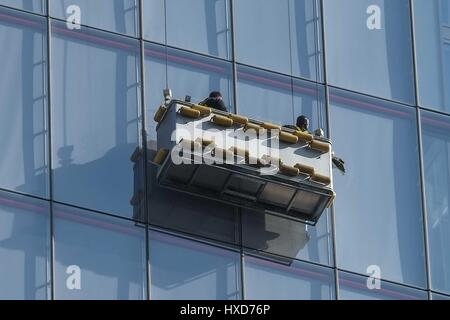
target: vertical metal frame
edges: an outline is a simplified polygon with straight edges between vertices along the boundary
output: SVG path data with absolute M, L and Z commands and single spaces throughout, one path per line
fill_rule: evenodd
M 329 137 L 332 137 L 331 125 L 330 124 L 331 119 L 330 110 L 330 99 L 328 79 L 327 66 L 327 55 L 325 33 L 324 0 L 320 0 L 320 6 L 321 32 L 320 36 L 322 37 L 322 47 L 323 55 L 322 53 L 323 67 L 323 80 L 325 84 L 325 105 L 326 115 L 327 129 Z M 335 208 L 334 203 L 330 208 L 331 227 L 332 239 L 332 251 L 334 267 L 335 291 L 335 299 L 339 300 L 340 295 L 339 282 L 339 274 L 337 252 L 336 243 L 336 229 Z
M 414 0 L 409 0 L 410 17 L 411 29 L 410 28 L 412 45 L 413 71 L 415 92 L 417 131 L 417 138 L 419 157 L 420 185 L 422 200 L 423 235 L 424 239 L 425 266 L 427 290 L 429 300 L 433 299 L 431 290 L 432 289 L 429 246 L 428 219 L 428 212 L 426 195 L 425 184 L 425 177 L 423 147 L 423 143 L 421 113 L 419 105 L 419 88 L 416 49 L 415 32 L 415 21 Z

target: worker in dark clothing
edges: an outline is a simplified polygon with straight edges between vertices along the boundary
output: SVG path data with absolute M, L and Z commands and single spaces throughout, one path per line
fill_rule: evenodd
M 210 108 L 226 112 L 228 112 L 227 108 L 224 103 L 223 100 L 222 94 L 218 91 L 214 91 L 212 92 L 211 92 L 208 98 L 207 98 L 198 104 L 205 106 L 206 106 Z
M 300 131 L 307 132 L 309 128 L 309 119 L 303 115 L 302 115 L 297 118 L 296 125 L 286 125 L 283 127 L 288 128 L 294 130 L 298 130 Z
M 284 126 L 284 127 L 299 131 L 308 132 L 309 126 L 309 119 L 303 115 L 302 115 L 297 118 L 296 124 L 295 126 L 291 125 L 288 125 Z M 344 160 L 340 158 L 335 156 L 333 151 L 332 158 L 332 162 L 335 167 L 344 174 L 346 173 L 345 162 Z

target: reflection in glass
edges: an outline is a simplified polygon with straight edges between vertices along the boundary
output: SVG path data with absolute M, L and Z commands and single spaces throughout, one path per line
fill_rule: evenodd
M 450 296 L 443 295 L 435 293 L 432 293 L 432 300 L 450 300 Z
M 362 276 L 343 272 L 339 272 L 339 286 L 340 290 L 339 297 L 342 300 L 428 300 L 427 292 L 383 281 L 379 282 L 379 287 L 375 287 L 375 280 Z M 368 284 L 371 286 L 369 290 Z
M 45 0 L 0 0 L 0 5 L 4 5 L 16 8 L 33 12 L 41 14 L 45 13 Z
M 1 192 L 0 194 L 0 299 L 16 299 L 20 300 L 49 299 L 50 295 L 50 239 L 49 206 L 47 202 Z
M 422 112 L 423 146 L 426 197 L 428 220 L 429 254 L 430 253 L 432 289 L 450 294 L 450 253 L 449 249 L 450 239 L 450 215 L 449 211 L 450 205 L 450 117 L 446 117 L 429 112 Z
M 160 0 L 143 0 L 144 16 L 144 38 L 153 41 L 158 42 L 188 50 L 228 59 L 231 58 L 230 11 L 230 0 L 198 0 L 182 1 Z
M 246 299 L 253 300 L 329 300 L 334 299 L 334 288 L 333 271 L 330 269 L 296 261 L 289 265 L 285 265 L 260 259 L 250 256 L 245 256 L 245 277 Z
M 81 14 L 81 25 L 86 25 L 119 33 L 127 34 L 131 36 L 139 36 L 139 0 L 94 0 L 51 0 L 50 12 L 51 16 L 64 20 L 72 16 L 74 12 L 71 6 L 79 6 Z
M 292 78 L 264 71 L 260 71 L 249 67 L 239 66 L 237 75 L 238 79 L 238 102 L 239 108 L 238 113 L 256 119 L 275 123 L 283 125 L 291 125 L 296 123 L 297 117 L 303 114 L 310 119 L 310 130 L 313 131 L 318 128 L 326 129 L 326 117 L 324 100 L 325 100 L 323 86 Z
M 414 10 L 415 30 L 419 93 L 419 105 L 447 112 L 450 112 L 450 24 L 449 16 L 450 0 L 438 0 L 434 1 L 422 0 L 413 0 Z
M 230 112 L 234 110 L 232 103 L 233 94 L 232 77 L 232 68 L 231 64 L 223 61 L 184 52 L 179 50 L 167 49 L 158 45 L 146 44 L 145 50 L 146 96 L 146 105 L 148 117 L 147 128 L 149 132 L 150 148 L 154 149 L 156 141 L 156 124 L 153 120 L 153 116 L 163 101 L 163 90 L 167 87 L 171 88 L 175 98 L 183 100 L 186 95 L 192 96 L 192 102 L 197 102 L 201 101 L 208 96 L 211 91 L 221 91 L 224 101 Z
M 152 299 L 159 300 L 234 300 L 240 299 L 240 256 L 238 252 L 230 251 L 188 240 L 174 237 L 151 231 L 149 243 L 150 248 L 151 280 L 152 285 L 151 294 Z
M 407 103 L 414 104 L 414 82 L 412 56 L 412 45 L 409 0 L 343 0 L 339 1 L 331 0 L 324 0 L 324 9 L 325 33 L 327 53 L 327 66 L 328 82 L 339 87 Z
M 42 197 L 48 197 L 48 175 L 49 171 L 47 149 L 47 109 L 45 72 L 46 68 L 46 19 L 27 14 L 19 13 L 13 10 L 0 8 L 0 43 L 5 44 L 0 51 L 0 144 L 1 151 L 0 162 L 0 188 L 9 189 Z
M 233 2 L 234 8 L 236 47 L 237 60 L 242 63 L 256 66 L 291 75 L 318 81 L 322 80 L 322 63 L 320 17 L 320 6 L 319 1 L 313 0 L 265 0 L 263 6 L 259 0 L 246 0 Z M 249 17 L 259 17 L 254 19 Z
M 102 299 L 139 300 L 145 298 L 146 284 L 146 264 L 145 227 L 120 219 L 73 209 L 65 206 L 56 205 L 54 209 L 55 255 L 55 273 L 56 299 Z
M 244 247 L 248 249 L 254 249 L 266 253 L 281 256 L 278 260 L 291 263 L 295 259 L 311 261 L 325 265 L 333 265 L 332 257 L 330 217 L 328 212 L 322 216 L 318 223 L 315 227 L 305 225 L 299 222 L 293 221 L 263 213 L 244 211 L 242 218 L 242 239 Z
M 343 269 L 364 274 L 370 265 L 380 266 L 383 279 L 422 287 L 426 285 L 425 271 L 423 223 L 418 156 L 418 144 L 415 109 L 332 89 L 330 93 L 331 132 L 336 153 L 346 161 L 347 175 L 342 175 L 335 171 L 334 184 L 337 197 L 334 203 L 335 207 L 338 265 Z
M 53 26 L 52 53 L 53 86 L 52 113 L 53 169 L 54 196 L 56 200 L 91 209 L 104 211 L 128 217 L 132 217 L 132 207 L 130 203 L 134 193 L 133 164 L 130 159 L 137 147 L 140 117 L 139 45 L 138 41 L 84 28 L 80 31 L 68 31 L 64 24 L 55 22 Z

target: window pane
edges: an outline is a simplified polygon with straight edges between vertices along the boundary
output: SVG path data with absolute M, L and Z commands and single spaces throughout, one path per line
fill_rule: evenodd
M 245 277 L 246 299 L 253 300 L 329 300 L 334 299 L 334 279 L 332 269 L 312 265 L 305 263 L 297 262 L 287 265 L 280 264 L 247 256 L 245 259 Z
M 344 0 L 340 1 L 330 0 L 325 0 L 324 4 L 326 47 L 328 51 L 327 60 L 328 80 L 330 84 L 352 90 L 407 103 L 414 104 L 414 82 L 412 58 L 410 12 L 408 0 Z
M 315 227 L 305 225 L 301 223 L 259 212 L 244 212 L 242 219 L 242 237 L 243 245 L 249 249 L 253 249 L 270 254 L 274 254 L 282 257 L 276 258 L 272 258 L 291 263 L 295 259 L 305 260 L 327 265 L 332 265 L 332 239 L 329 213 L 325 212 Z
M 57 18 L 65 20 L 74 16 L 77 13 L 75 5 L 79 8 L 81 24 L 125 34 L 132 36 L 139 36 L 139 0 L 64 0 L 52 0 L 50 8 L 51 16 Z
M 428 112 L 422 112 L 423 146 L 425 177 L 425 184 L 427 201 L 429 237 L 429 251 L 431 263 L 431 268 L 432 288 L 437 291 L 450 293 L 450 253 L 449 249 L 450 239 L 450 215 L 449 210 L 450 206 L 450 117 L 441 116 Z
M 432 300 L 450 300 L 450 296 L 442 295 L 434 293 L 432 293 Z
M 174 237 L 151 231 L 150 236 L 150 253 L 152 293 L 151 298 L 157 300 L 235 300 L 240 299 L 240 253 L 230 251 L 184 239 Z
M 45 13 L 45 4 L 44 0 L 0 0 L 0 5 L 4 5 L 12 7 L 29 11 L 42 14 Z
M 236 49 L 237 60 L 243 63 L 313 80 L 320 81 L 322 77 L 322 67 L 320 17 L 320 9 L 318 1 L 312 0 L 266 0 L 262 6 L 258 0 L 234 1 Z M 259 17 L 256 19 L 249 19 L 249 17 Z
M 427 292 L 423 291 L 383 281 L 380 282 L 378 287 L 373 288 L 376 284 L 374 279 L 344 272 L 340 272 L 339 275 L 340 299 L 343 300 L 428 300 Z
M 156 148 L 156 124 L 153 120 L 153 116 L 163 101 L 163 90 L 168 86 L 173 92 L 174 98 L 184 100 L 186 95 L 192 96 L 192 102 L 198 102 L 203 100 L 208 96 L 210 92 L 218 90 L 222 93 L 225 103 L 230 111 L 234 110 L 232 103 L 233 94 L 232 75 L 232 64 L 218 60 L 184 52 L 180 50 L 167 49 L 158 45 L 146 44 L 146 48 L 145 52 L 146 58 L 145 66 L 146 80 L 146 103 L 148 119 L 147 125 L 149 132 L 150 144 L 150 148 Z
M 419 91 L 419 104 L 423 106 L 443 111 L 450 112 L 450 31 L 449 16 L 450 0 L 429 1 L 425 0 L 414 0 L 415 33 Z
M 53 26 L 52 56 L 53 84 L 52 114 L 53 170 L 54 196 L 56 200 L 91 209 L 104 211 L 128 217 L 132 217 L 132 207 L 129 202 L 133 196 L 133 164 L 130 158 L 138 146 L 138 137 L 140 116 L 139 71 L 139 46 L 137 41 L 106 34 L 84 28 L 80 31 L 68 31 L 64 24 L 55 22 Z
M 283 125 L 291 125 L 296 123 L 297 117 L 303 114 L 310 119 L 310 130 L 313 131 L 320 127 L 326 129 L 326 119 L 324 101 L 324 88 L 320 85 L 264 71 L 260 71 L 252 68 L 240 66 L 238 68 L 238 99 L 239 113 L 258 120 L 268 121 Z
M 335 171 L 334 180 L 337 197 L 335 201 L 338 265 L 343 269 L 365 274 L 368 266 L 375 265 L 381 267 L 381 277 L 384 279 L 422 287 L 426 286 L 423 235 L 423 222 L 418 157 L 418 145 L 415 110 L 409 107 L 405 107 L 336 90 L 330 90 L 331 129 L 336 154 L 346 161 L 347 175 L 341 175 Z
M 145 298 L 146 286 L 146 265 L 145 228 L 134 223 L 104 215 L 90 213 L 85 211 L 75 210 L 68 207 L 57 205 L 54 209 L 55 217 L 54 221 L 55 239 L 55 271 L 56 299 L 129 299 L 136 300 Z
M 34 195 L 42 197 L 48 197 L 48 186 L 49 174 L 47 150 L 47 118 L 46 81 L 46 22 L 44 18 L 40 18 L 32 15 L 19 13 L 13 10 L 0 8 L 0 42 L 5 44 L 0 51 L 0 120 L 0 147 L 2 151 L 0 158 L 0 187 Z
M 144 10 L 144 38 L 152 41 L 164 43 L 169 45 L 198 52 L 220 57 L 226 59 L 230 59 L 231 55 L 230 14 L 229 15 L 230 5 L 229 0 L 217 0 L 213 1 L 207 0 L 173 1 L 161 0 L 143 0 Z M 189 13 L 188 19 L 185 13 Z M 167 43 L 165 37 L 167 34 Z
M 50 241 L 49 206 L 47 202 L 1 192 L 0 194 L 0 299 L 28 300 L 37 299 L 48 299 L 50 295 Z

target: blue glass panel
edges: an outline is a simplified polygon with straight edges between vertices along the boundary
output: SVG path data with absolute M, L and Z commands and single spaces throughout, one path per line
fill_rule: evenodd
M 51 0 L 50 12 L 51 16 L 60 19 L 65 20 L 74 16 L 75 10 L 79 9 L 80 15 L 80 24 L 130 35 L 131 36 L 139 36 L 139 0 L 64 0 Z M 77 8 L 72 7 L 77 6 Z
M 47 142 L 48 137 L 47 132 L 46 65 L 46 20 L 30 14 L 23 14 L 13 10 L 0 8 L 0 43 L 5 44 L 0 51 L 0 111 L 0 147 L 2 151 L 0 158 L 0 187 L 42 197 L 48 197 L 49 171 L 48 165 Z
M 320 81 L 322 77 L 321 32 L 320 11 L 319 2 L 314 0 L 266 0 L 262 6 L 259 0 L 234 1 L 236 49 L 237 60 L 243 63 L 313 80 Z M 254 19 L 248 17 L 259 17 Z
M 449 16 L 450 0 L 429 1 L 425 0 L 414 0 L 415 37 L 417 61 L 419 100 L 419 105 L 443 111 L 450 112 L 450 29 Z
M 245 277 L 246 299 L 253 300 L 329 300 L 334 299 L 334 279 L 332 269 L 299 262 L 298 261 L 288 265 L 279 264 L 271 261 L 258 259 L 254 257 L 248 256 L 245 259 Z
M 435 293 L 432 293 L 432 300 L 450 300 L 450 296 L 443 295 Z
M 116 218 L 73 209 L 65 206 L 58 205 L 54 207 L 55 255 L 55 277 L 56 299 L 81 299 L 85 300 L 96 299 L 126 299 L 137 300 L 145 298 L 146 286 L 146 261 L 145 228 L 134 223 Z
M 230 13 L 230 0 L 217 0 L 213 1 L 207 0 L 174 1 L 160 0 L 147 0 L 143 1 L 144 9 L 144 38 L 153 41 L 158 42 L 177 47 L 224 58 L 229 60 L 231 56 Z
M 26 197 L 14 195 L 0 191 L 0 299 L 4 300 L 17 299 L 25 300 L 42 299 L 48 299 L 50 295 L 50 237 L 49 206 L 47 202 Z
M 381 268 L 381 278 L 422 287 L 426 286 L 424 250 L 423 221 L 418 156 L 418 143 L 415 112 L 414 108 L 406 107 L 333 89 L 330 93 L 331 105 L 331 131 L 336 155 L 346 160 L 347 174 L 343 175 L 335 170 L 334 181 L 336 194 L 335 207 L 338 265 L 343 269 L 365 274 L 369 266 L 376 265 Z
M 41 14 L 45 13 L 45 0 L 0 0 L 0 5 L 4 5 L 16 8 L 33 12 Z
M 325 265 L 333 265 L 332 252 L 332 239 L 329 213 L 325 212 L 315 227 L 305 225 L 301 223 L 270 215 L 257 212 L 248 212 L 244 211 L 242 218 L 242 237 L 243 245 L 249 249 L 254 249 L 265 253 L 277 255 L 279 261 L 291 262 L 295 259 L 311 261 Z
M 450 215 L 449 211 L 450 205 L 450 117 L 443 116 L 428 112 L 422 112 L 423 146 L 426 198 L 428 218 L 429 251 L 431 263 L 431 270 L 432 288 L 437 291 L 450 294 L 450 253 L 449 249 L 450 239 Z
M 329 84 L 352 90 L 407 103 L 414 104 L 414 86 L 410 13 L 409 0 L 344 0 L 340 1 L 330 0 L 324 0 L 324 12 L 326 47 L 327 71 Z
M 367 277 L 343 272 L 339 272 L 339 285 L 340 291 L 339 296 L 341 300 L 428 300 L 427 292 L 391 283 L 384 281 L 380 281 L 379 284 L 375 283 L 375 279 L 371 279 Z
M 139 42 L 135 40 L 91 30 L 86 27 L 79 31 L 68 31 L 64 24 L 55 22 L 53 26 L 52 53 L 53 79 L 52 116 L 53 170 L 54 196 L 56 200 L 91 209 L 104 211 L 128 217 L 132 217 L 132 207 L 130 203 L 134 193 L 133 170 L 133 163 L 130 159 L 139 144 L 140 106 L 140 92 Z
M 150 236 L 150 261 L 151 267 L 152 299 L 159 300 L 231 300 L 240 299 L 240 256 L 238 252 L 230 251 L 192 241 L 166 235 L 151 231 Z
M 320 85 L 264 71 L 242 66 L 238 66 L 238 113 L 260 120 L 267 121 L 283 125 L 291 125 L 296 123 L 297 117 L 303 114 L 310 119 L 310 130 L 313 131 L 318 128 L 326 129 L 326 117 L 324 99 L 324 88 Z

